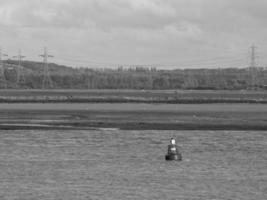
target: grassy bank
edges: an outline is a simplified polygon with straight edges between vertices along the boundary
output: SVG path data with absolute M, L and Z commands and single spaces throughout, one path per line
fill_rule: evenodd
M 180 104 L 192 104 L 215 103 L 256 103 L 267 104 L 267 93 L 264 91 L 220 91 L 206 90 L 204 91 L 192 90 L 125 90 L 0 90 L 0 103 L 157 103 Z

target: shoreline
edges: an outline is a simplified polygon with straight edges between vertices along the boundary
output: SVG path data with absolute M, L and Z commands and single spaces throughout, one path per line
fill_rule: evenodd
M 43 104 L 50 103 L 105 103 L 135 103 L 164 104 L 203 104 L 210 103 L 208 104 L 225 103 L 256 104 L 267 104 L 267 94 L 265 90 L 254 91 L 250 90 L 125 90 L 118 90 L 114 89 L 106 90 L 101 89 L 91 90 L 55 90 L 43 90 L 39 89 L 33 90 L 28 90 L 2 89 L 0 92 L 0 104 L 3 103 L 43 103 Z
M 31 104 L 0 104 L 0 130 L 32 130 L 36 129 L 49 130 L 54 129 L 73 130 L 77 129 L 92 130 L 104 128 L 114 128 L 124 130 L 267 130 L 267 106 L 262 106 L 258 104 L 198 104 L 190 105 L 150 104 Z
M 181 99 L 159 100 L 137 99 L 119 99 L 121 98 L 115 99 L 117 98 L 111 99 L 82 99 L 76 98 L 78 99 L 70 99 L 66 100 L 56 99 L 41 99 L 37 100 L 31 99 L 0 99 L 0 104 L 15 104 L 19 103 L 32 104 L 36 104 L 40 103 L 45 104 L 56 103 L 54 104 L 66 103 L 70 104 L 75 103 L 90 103 L 94 104 L 101 103 L 107 103 L 114 104 L 118 103 L 125 104 L 131 103 L 144 104 L 142 103 L 151 104 L 222 104 L 220 103 L 227 104 L 267 104 L 267 99 L 236 99 L 232 98 L 228 99 L 199 99 L 201 98 L 195 99 Z
M 110 130 L 116 129 L 123 130 L 180 130 L 190 130 L 213 131 L 222 131 L 226 130 L 237 131 L 267 131 L 267 125 L 261 125 L 263 126 L 255 125 L 225 125 L 203 124 L 162 124 L 144 123 L 140 124 L 132 123 L 123 124 L 109 123 L 104 123 L 100 122 L 96 124 L 78 124 L 80 125 L 70 123 L 70 124 L 62 126 L 62 125 L 58 126 L 54 125 L 49 126 L 49 125 L 45 126 L 40 124 L 29 124 L 21 125 L 13 124 L 15 125 L 7 124 L 0 124 L 0 130 L 99 130 L 103 129 Z

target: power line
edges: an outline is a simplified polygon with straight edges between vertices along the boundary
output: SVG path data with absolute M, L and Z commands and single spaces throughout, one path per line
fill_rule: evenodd
M 176 61 L 176 63 L 145 63 L 139 64 L 119 63 L 103 62 L 91 61 L 93 60 L 80 59 L 60 58 L 56 60 L 68 61 L 78 63 L 85 65 L 106 66 L 126 66 L 124 67 L 130 66 L 128 67 L 137 66 L 156 66 L 160 67 L 169 66 L 183 66 L 181 67 L 190 66 L 196 66 L 211 65 L 215 64 L 220 66 L 232 64 L 234 65 L 237 63 L 242 64 L 240 65 L 244 66 L 246 62 L 244 58 L 246 57 L 244 56 L 240 57 L 222 57 L 207 59 L 194 59 L 190 60 Z
M 46 89 L 47 88 L 46 86 L 48 85 L 48 88 L 53 88 L 53 84 L 50 76 L 49 69 L 48 58 L 51 57 L 51 58 L 55 56 L 51 55 L 50 56 L 47 52 L 47 49 L 48 48 L 44 47 L 44 54 L 38 56 L 43 57 L 43 63 L 44 67 L 43 76 L 42 89 Z
M 2 87 L 6 89 L 7 87 L 7 83 L 5 75 L 4 64 L 2 58 L 2 57 L 7 56 L 8 56 L 7 54 L 3 54 L 2 51 L 1 46 L 0 48 L 0 87 Z

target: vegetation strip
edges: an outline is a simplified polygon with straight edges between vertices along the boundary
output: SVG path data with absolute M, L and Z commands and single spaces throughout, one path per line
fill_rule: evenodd
M 213 90 L 202 91 L 194 90 L 123 90 L 13 90 L 7 89 L 9 90 L 0 90 L 0 103 L 155 103 L 178 104 L 188 104 L 219 103 L 254 103 L 267 104 L 267 93 L 264 91 L 244 91 L 240 90 L 232 91 L 221 90 L 217 91 Z

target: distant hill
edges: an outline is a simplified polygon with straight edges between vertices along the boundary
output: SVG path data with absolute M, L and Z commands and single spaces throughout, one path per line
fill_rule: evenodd
M 5 80 L 0 80 L 0 88 L 12 88 L 37 89 L 41 88 L 54 89 L 153 89 L 161 89 L 159 90 L 172 89 L 223 90 L 260 89 L 265 89 L 267 86 L 267 70 L 264 68 L 231 68 L 221 69 L 217 68 L 211 69 L 191 69 L 157 70 L 154 68 L 148 68 L 140 66 L 129 68 L 118 67 L 118 69 L 103 68 L 99 69 L 81 68 L 74 68 L 53 63 L 49 64 L 49 69 L 50 79 L 46 79 L 44 83 L 44 67 L 42 62 L 24 61 L 21 64 L 21 68 L 19 69 L 17 60 L 6 60 L 4 62 L 5 74 Z
M 22 64 L 22 67 L 29 70 L 33 73 L 43 73 L 43 70 L 44 66 L 42 62 L 28 61 L 22 61 L 21 66 Z M 73 68 L 62 65 L 54 64 L 55 63 L 50 63 L 49 66 L 49 70 L 54 74 L 63 74 L 61 73 L 71 74 L 75 71 L 77 71 Z M 10 65 L 16 67 L 18 66 L 18 61 L 14 60 L 7 60 L 4 62 L 8 65 Z

